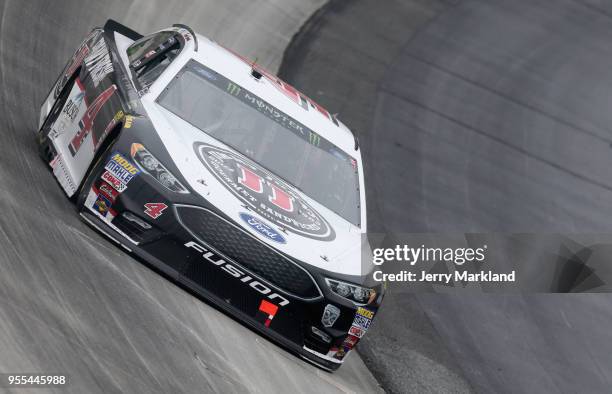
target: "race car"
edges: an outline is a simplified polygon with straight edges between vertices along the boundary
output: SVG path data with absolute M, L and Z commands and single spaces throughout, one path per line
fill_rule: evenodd
M 179 24 L 144 36 L 111 19 L 101 28 L 94 28 L 70 58 L 41 107 L 37 139 L 40 154 L 84 221 L 148 265 L 268 338 L 326 370 L 336 370 L 369 328 L 384 296 L 384 289 L 372 277 L 371 250 L 366 241 L 366 211 L 362 161 L 358 141 L 348 128 L 321 106 L 260 66 Z

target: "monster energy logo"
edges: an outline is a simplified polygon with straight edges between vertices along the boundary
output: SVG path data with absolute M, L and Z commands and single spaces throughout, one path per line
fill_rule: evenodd
M 228 86 L 227 86 L 226 90 L 232 95 L 238 96 L 241 90 L 241 88 L 235 84 L 231 82 L 228 82 Z
M 311 131 L 309 131 L 309 140 L 310 144 L 311 144 L 318 147 L 321 139 L 319 135 Z

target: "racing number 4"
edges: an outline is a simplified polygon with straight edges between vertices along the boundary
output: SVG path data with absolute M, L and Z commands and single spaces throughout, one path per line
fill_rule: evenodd
M 145 209 L 145 214 L 146 214 L 153 219 L 155 219 L 162 215 L 163 211 L 167 208 L 167 205 L 163 203 L 147 203 L 144 205 Z

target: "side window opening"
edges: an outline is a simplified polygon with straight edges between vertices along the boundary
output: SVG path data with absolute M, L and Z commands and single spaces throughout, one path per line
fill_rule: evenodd
M 150 86 L 172 62 L 180 52 L 182 47 L 181 42 L 178 38 L 179 34 L 174 31 L 164 31 L 148 36 L 142 38 L 134 43 L 127 49 L 127 53 L 130 64 L 130 68 L 142 88 L 146 88 Z

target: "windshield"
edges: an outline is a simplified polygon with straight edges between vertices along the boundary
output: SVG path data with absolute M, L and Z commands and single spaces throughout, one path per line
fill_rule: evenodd
M 360 226 L 359 181 L 356 160 L 321 136 L 252 93 L 192 59 L 178 74 L 160 96 L 158 103 L 184 120 L 243 154 L 279 176 L 302 191 L 310 197 L 355 225 Z

